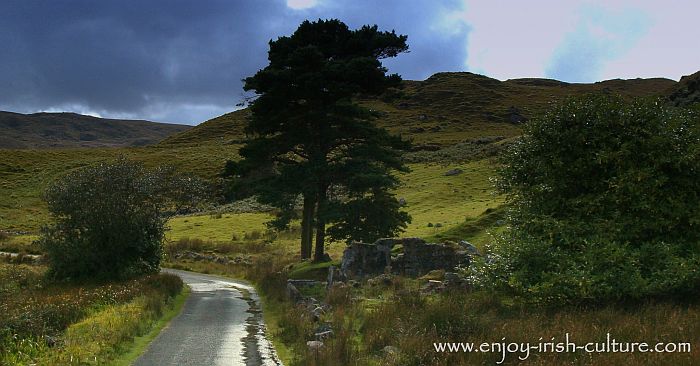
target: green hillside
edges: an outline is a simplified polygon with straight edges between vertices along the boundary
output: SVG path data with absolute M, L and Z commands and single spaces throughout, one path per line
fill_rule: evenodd
M 391 131 L 413 139 L 417 144 L 428 144 L 451 145 L 468 139 L 489 136 L 511 137 L 520 134 L 520 123 L 544 111 L 552 103 L 562 98 L 593 92 L 608 92 L 620 94 L 626 97 L 665 95 L 678 83 L 672 80 L 659 78 L 652 79 L 612 80 L 590 84 L 573 84 L 547 79 L 512 79 L 504 82 L 484 76 L 465 72 L 453 73 L 438 73 L 423 81 L 405 81 L 401 90 L 393 91 L 377 99 L 366 99 L 361 101 L 373 109 L 383 112 L 384 117 L 377 122 Z M 239 110 L 207 121 L 190 130 L 172 136 L 163 141 L 160 145 L 199 144 L 227 144 L 239 142 L 243 135 L 244 120 L 249 113 L 245 110 Z
M 487 179 L 493 174 L 493 164 L 484 159 L 494 154 L 513 137 L 518 135 L 523 121 L 543 111 L 558 98 L 596 91 L 617 93 L 627 96 L 669 95 L 679 83 L 665 79 L 612 80 L 593 84 L 570 84 L 544 79 L 516 79 L 503 82 L 483 76 L 469 73 L 439 73 L 423 81 L 405 81 L 403 89 L 374 100 L 366 99 L 361 102 L 384 114 L 378 123 L 395 133 L 399 133 L 414 140 L 417 151 L 406 156 L 414 172 L 403 177 L 403 185 L 397 193 L 407 199 L 409 212 L 415 217 L 409 231 L 413 235 L 436 235 L 467 219 L 476 219 L 483 211 L 500 203 L 500 199 L 491 195 Z M 216 178 L 227 159 L 235 159 L 241 142 L 245 138 L 243 130 L 248 111 L 244 109 L 226 114 L 169 137 L 158 145 L 145 147 L 82 149 L 50 149 L 0 150 L 0 230 L 35 232 L 48 219 L 45 207 L 40 198 L 41 192 L 52 179 L 72 169 L 124 155 L 150 165 L 171 164 L 186 172 L 191 172 L 208 179 Z M 461 168 L 465 172 L 455 177 L 443 177 L 443 172 L 455 167 Z M 440 224 L 440 228 L 428 228 L 427 223 Z

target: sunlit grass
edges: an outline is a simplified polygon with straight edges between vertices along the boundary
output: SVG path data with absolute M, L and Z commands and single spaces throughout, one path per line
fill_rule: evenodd
M 424 237 L 433 236 L 454 226 L 462 223 L 468 218 L 476 218 L 489 208 L 496 208 L 503 202 L 503 198 L 495 195 L 493 186 L 490 180 L 494 174 L 494 163 L 488 160 L 483 160 L 464 164 L 444 165 L 410 164 L 411 172 L 401 177 L 402 186 L 396 191 L 397 197 L 405 199 L 407 203 L 405 210 L 412 216 L 412 220 L 403 236 L 418 237 Z M 451 176 L 444 176 L 450 169 L 461 169 L 463 173 Z
M 232 239 L 244 238 L 246 234 L 250 235 L 254 232 L 263 233 L 266 229 L 265 223 L 273 217 L 269 214 L 265 213 L 224 213 L 219 217 L 216 215 L 199 215 L 175 217 L 168 222 L 170 229 L 166 236 L 168 240 L 178 240 L 182 238 L 196 238 L 207 241 L 226 242 L 232 241 Z
M 92 363 L 104 364 L 108 360 L 129 351 L 132 337 L 148 332 L 162 314 L 171 298 L 178 294 L 182 288 L 182 281 L 174 275 L 156 274 L 127 281 L 104 283 L 86 283 L 54 282 L 44 276 L 46 267 L 10 264 L 0 264 L 0 354 L 0 365 L 25 365 L 29 364 L 60 365 Z

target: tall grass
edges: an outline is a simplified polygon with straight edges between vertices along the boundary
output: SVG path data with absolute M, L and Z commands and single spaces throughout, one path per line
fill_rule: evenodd
M 167 301 L 182 290 L 182 282 L 177 276 L 163 274 L 152 275 L 123 282 L 109 283 L 59 283 L 50 281 L 44 276 L 45 268 L 36 266 L 0 264 L 0 352 L 0 365 L 21 365 L 38 362 L 42 364 L 65 364 L 70 357 L 62 358 L 67 350 L 81 356 L 77 359 L 86 360 L 85 355 L 111 354 L 117 344 L 128 337 L 142 331 L 150 319 L 158 317 Z M 95 353 L 94 347 L 100 347 L 102 351 Z M 78 326 L 87 321 L 91 326 Z M 98 332 L 114 332 L 108 336 Z M 103 326 L 102 321 L 107 321 L 109 326 Z M 130 313 L 133 309 L 138 309 L 138 313 Z M 84 344 L 86 348 L 80 348 L 78 344 Z M 136 316 L 127 321 L 125 317 Z M 94 340 L 89 345 L 86 340 Z

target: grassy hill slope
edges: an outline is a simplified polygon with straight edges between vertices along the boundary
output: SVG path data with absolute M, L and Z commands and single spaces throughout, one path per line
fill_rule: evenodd
M 407 158 L 414 172 L 402 178 L 403 184 L 397 193 L 408 201 L 408 209 L 415 218 L 408 231 L 414 235 L 438 235 L 449 228 L 464 222 L 465 218 L 476 219 L 486 209 L 500 204 L 500 198 L 491 196 L 487 179 L 492 175 L 493 163 L 480 159 L 490 156 L 511 138 L 520 134 L 521 121 L 545 110 L 552 101 L 568 96 L 594 91 L 619 93 L 626 96 L 668 95 L 667 91 L 676 87 L 678 83 L 664 79 L 613 80 L 594 84 L 570 84 L 545 79 L 517 79 L 504 82 L 469 73 L 439 73 L 424 81 L 405 81 L 403 90 L 378 100 L 362 100 L 365 104 L 386 114 L 378 123 L 394 132 L 412 138 L 417 144 L 442 149 L 438 151 L 421 151 L 409 154 Z M 121 154 L 142 161 L 148 165 L 171 164 L 186 172 L 192 172 L 206 178 L 215 178 L 227 159 L 236 159 L 248 110 L 238 110 L 210 120 L 188 130 L 171 136 L 155 146 L 106 149 L 0 150 L 0 230 L 21 231 L 35 231 L 49 218 L 39 195 L 52 179 L 80 166 L 114 158 Z M 461 168 L 465 173 L 455 177 L 442 176 L 450 168 Z M 440 224 L 440 228 L 428 227 L 427 223 Z M 231 236 L 230 229 L 224 236 Z
M 70 147 L 113 147 L 142 146 L 156 143 L 170 135 L 188 130 L 191 126 L 161 123 L 138 120 L 126 120 L 106 119 L 72 113 L 46 113 L 24 114 L 0 111 L 0 148 L 15 149 Z
M 660 78 L 623 80 L 618 79 L 589 84 L 573 84 L 547 79 L 512 79 L 504 82 L 484 76 L 465 72 L 437 73 L 424 81 L 405 81 L 402 89 L 386 95 L 379 99 L 366 99 L 361 102 L 373 109 L 383 112 L 385 117 L 379 120 L 379 124 L 393 132 L 411 138 L 418 144 L 452 145 L 465 140 L 487 136 L 511 137 L 520 134 L 520 123 L 544 111 L 552 103 L 569 96 L 593 92 L 608 92 L 620 94 L 626 97 L 664 95 L 678 83 L 674 81 Z M 243 137 L 243 129 L 248 110 L 239 110 L 207 121 L 190 130 L 172 136 L 163 141 L 160 145 L 195 144 L 226 144 L 239 142 Z
M 237 148 L 220 145 L 209 145 L 205 146 L 188 146 L 161 148 L 155 146 L 132 148 L 50 149 L 33 149 L 14 150 L 0 149 L 0 231 L 36 231 L 49 220 L 45 203 L 41 199 L 41 193 L 52 180 L 74 169 L 95 163 L 112 160 L 121 155 L 140 161 L 150 167 L 166 164 L 174 166 L 184 172 L 191 172 L 207 179 L 213 179 L 220 172 L 226 160 L 237 158 Z

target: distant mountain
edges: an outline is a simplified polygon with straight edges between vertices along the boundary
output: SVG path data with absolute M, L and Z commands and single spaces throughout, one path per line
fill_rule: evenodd
M 24 114 L 0 111 L 0 148 L 11 149 L 88 147 L 119 147 L 148 145 L 157 143 L 171 135 L 188 130 L 192 126 L 162 123 L 139 120 L 126 120 L 106 119 L 72 113 L 46 113 Z
M 378 123 L 392 132 L 411 138 L 418 144 L 425 144 L 445 146 L 485 136 L 500 136 L 505 138 L 520 135 L 522 123 L 544 111 L 554 102 L 566 97 L 594 92 L 619 94 L 626 98 L 644 96 L 668 97 L 679 83 L 672 80 L 661 78 L 622 80 L 618 79 L 586 84 L 580 83 L 567 83 L 555 80 L 530 78 L 501 81 L 481 75 L 465 72 L 437 73 L 423 81 L 404 81 L 402 89 L 387 93 L 379 98 L 361 100 L 363 104 L 383 114 L 385 118 L 380 119 Z M 160 145 L 187 144 L 238 144 L 245 138 L 244 133 L 245 119 L 249 114 L 247 108 L 223 115 L 200 124 L 193 129 L 168 137 Z

